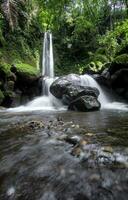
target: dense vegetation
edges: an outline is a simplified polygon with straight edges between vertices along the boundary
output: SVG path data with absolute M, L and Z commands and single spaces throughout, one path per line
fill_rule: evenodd
M 127 49 L 128 51 L 128 4 L 127 0 L 46 0 L 2 0 L 0 3 L 0 68 L 7 64 L 18 63 L 22 65 L 21 63 L 26 63 L 35 67 L 39 65 L 40 58 L 40 54 L 42 47 L 42 43 L 43 33 L 48 30 L 52 30 L 54 37 L 54 44 L 55 66 L 57 74 L 65 74 L 71 72 L 80 72 L 90 69 L 97 71 L 106 66 L 106 63 L 110 63 L 117 58 L 119 63 L 120 54 L 122 59 L 128 62 Z

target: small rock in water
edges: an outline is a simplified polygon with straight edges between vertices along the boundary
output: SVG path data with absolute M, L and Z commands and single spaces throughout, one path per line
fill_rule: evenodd
M 44 128 L 44 125 L 42 121 L 30 121 L 32 122 L 28 122 L 28 126 L 33 129 Z
M 105 146 L 104 148 L 103 146 L 103 151 L 106 152 L 113 153 L 113 148 L 110 146 Z
M 64 131 L 68 134 L 72 134 L 72 132 L 73 132 L 71 128 L 65 128 L 65 130 Z
M 65 140 L 67 139 L 65 138 L 69 137 L 65 134 L 62 135 L 57 138 L 57 139 L 62 141 Z
M 79 145 L 83 147 L 83 146 L 87 145 L 88 142 L 85 140 L 81 139 L 79 142 Z
M 93 182 L 101 180 L 100 179 L 100 175 L 96 174 L 92 174 L 89 179 L 91 180 L 89 181 L 93 181 Z
M 63 121 L 61 116 L 58 116 L 57 119 L 57 121 Z
M 86 136 L 90 136 L 88 137 L 94 136 L 94 133 L 86 133 Z
M 71 155 L 78 157 L 79 157 L 82 152 L 81 148 L 77 147 L 76 147 L 72 150 Z
M 74 137 L 69 137 L 65 138 L 65 141 L 69 143 L 75 145 L 79 143 L 77 142 L 79 142 L 81 138 L 78 136 L 72 136 Z
M 77 125 L 74 124 L 70 126 L 73 128 L 79 128 L 79 127 L 78 123 Z

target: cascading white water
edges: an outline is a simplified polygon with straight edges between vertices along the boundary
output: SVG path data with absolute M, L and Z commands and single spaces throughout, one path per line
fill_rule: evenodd
M 110 109 L 119 110 L 128 111 L 128 105 L 124 103 L 118 102 L 111 102 L 110 98 L 107 96 L 101 87 L 91 76 L 86 74 L 87 75 L 82 75 L 80 76 L 81 80 L 81 85 L 84 86 L 96 87 L 99 91 L 100 93 L 98 99 L 101 104 L 101 108 L 104 109 Z
M 34 100 L 30 102 L 25 106 L 21 106 L 17 108 L 15 108 L 12 110 L 19 111 L 23 111 L 40 110 L 57 110 L 61 110 L 65 109 L 60 101 L 53 96 L 50 92 L 49 90 L 50 86 L 54 80 L 54 67 L 53 52 L 52 35 L 53 34 L 49 32 L 45 32 L 44 34 L 43 47 L 42 65 L 42 75 L 43 79 L 42 84 L 42 96 L 40 97 L 35 98 Z
M 54 78 L 54 68 L 53 53 L 53 49 L 52 38 L 52 34 L 48 32 L 47 32 L 45 33 L 44 34 L 43 48 L 43 52 L 42 65 L 42 75 L 46 77 L 53 78 Z
M 102 109 L 104 106 L 110 102 L 109 100 L 100 86 L 92 77 L 86 74 L 87 75 L 82 75 L 80 76 L 81 80 L 81 84 L 82 86 L 86 86 L 95 87 L 99 90 L 100 94 L 98 98 L 98 99 L 101 104 Z
M 53 110 L 56 108 L 62 108 L 62 105 L 59 100 L 58 100 L 51 94 L 49 90 L 50 86 L 54 80 L 54 67 L 53 52 L 52 35 L 53 34 L 49 32 L 45 32 L 44 34 L 43 49 L 42 66 L 42 75 L 43 79 L 42 84 L 42 96 L 37 98 L 31 102 L 29 104 L 28 102 L 28 107 L 34 107 L 35 109 L 48 110 Z
M 50 86 L 52 83 L 54 79 L 54 67 L 53 52 L 52 35 L 51 33 L 47 32 L 44 33 L 43 49 L 42 66 L 42 74 L 43 78 L 42 85 L 42 91 L 43 95 L 48 96 L 50 101 L 50 98 L 52 98 L 52 96 L 49 91 Z

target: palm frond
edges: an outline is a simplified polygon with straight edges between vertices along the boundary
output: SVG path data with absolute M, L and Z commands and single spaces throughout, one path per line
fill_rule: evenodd
M 25 0 L 17 0 L 19 1 L 15 0 L 3 0 L 3 2 L 1 6 L 2 11 L 5 18 L 8 23 L 10 28 L 12 29 L 10 30 L 14 30 L 14 29 L 18 24 L 18 18 L 20 10 L 19 8 L 21 8 L 19 7 L 25 3 Z

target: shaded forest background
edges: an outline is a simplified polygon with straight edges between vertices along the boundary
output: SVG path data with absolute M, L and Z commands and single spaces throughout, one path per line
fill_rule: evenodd
M 102 70 L 112 62 L 123 63 L 128 63 L 128 0 L 1 0 L 0 3 L 0 67 L 8 71 L 10 64 L 16 64 L 22 70 L 26 70 L 31 71 L 29 66 L 33 66 L 35 71 L 37 69 L 40 63 L 41 53 L 42 49 L 43 33 L 48 30 L 52 31 L 53 35 L 55 66 L 56 75 L 66 74 L 72 72 L 79 73 L 83 73 L 89 70 L 98 71 Z

